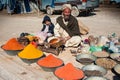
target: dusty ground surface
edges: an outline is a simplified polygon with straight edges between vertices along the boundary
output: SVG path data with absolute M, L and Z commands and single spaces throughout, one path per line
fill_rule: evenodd
M 18 56 L 11 56 L 7 54 L 1 49 L 0 50 L 0 80 L 58 80 L 58 78 L 54 76 L 55 75 L 51 72 L 47 72 L 43 70 L 35 63 L 29 65 L 25 63 L 20 59 L 19 60 Z M 9 15 L 4 11 L 2 12 L 0 12 L 0 46 L 6 42 L 8 40 L 13 37 L 18 37 L 22 32 L 35 33 L 39 31 L 41 29 L 42 25 L 42 19 L 45 14 L 44 15 L 41 11 L 39 14 L 23 14 L 13 15 Z M 120 8 L 117 8 L 109 6 L 101 6 L 100 8 L 96 9 L 94 13 L 93 13 L 89 16 L 86 17 L 82 16 L 77 17 L 77 19 L 82 21 L 85 25 L 89 27 L 90 29 L 89 35 L 91 34 L 95 36 L 103 35 L 107 36 L 107 35 L 115 32 L 119 37 L 120 35 Z M 73 63 L 74 66 L 81 68 L 83 65 L 79 64 L 81 63 L 76 62 L 75 57 L 74 57 L 70 54 L 69 49 L 65 51 L 58 56 L 57 57 L 61 58 L 64 62 L 65 64 L 69 62 Z M 109 70 L 107 74 L 104 76 L 111 80 L 120 80 Z M 54 15 L 50 16 L 52 20 L 52 21 L 55 25 L 55 19 L 61 14 L 56 14 L 58 15 Z

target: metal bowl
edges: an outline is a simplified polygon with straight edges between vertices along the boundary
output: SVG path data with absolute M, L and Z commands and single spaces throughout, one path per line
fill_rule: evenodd
M 113 60 L 120 61 L 120 53 L 114 53 L 110 54 L 110 56 Z
M 89 77 L 84 80 L 109 80 L 107 78 L 103 77 L 95 76 L 91 76 L 93 77 Z
M 81 63 L 85 64 L 89 64 L 93 63 L 96 59 L 96 57 L 94 55 L 90 54 L 80 54 L 76 56 L 76 60 Z
M 117 46 L 118 52 L 119 54 L 120 52 L 120 45 L 115 45 L 116 48 Z
M 56 47 L 60 47 L 62 45 L 62 41 L 58 38 L 55 38 L 49 41 L 50 46 L 56 48 Z
M 120 75 L 120 64 L 118 64 L 113 68 L 116 73 Z
M 22 51 L 23 50 L 6 50 L 1 47 L 5 46 L 3 45 L 0 47 L 9 55 L 14 56 L 18 54 L 18 53 Z
M 84 70 L 86 76 L 102 76 L 106 74 L 107 72 L 107 70 L 100 66 L 96 65 L 87 65 L 85 66 L 82 67 L 83 72 Z M 95 71 L 99 71 L 99 74 L 95 73 Z M 85 71 L 89 71 L 89 73 L 86 73 Z M 97 80 L 97 79 L 96 78 L 96 80 Z
M 51 40 L 50 39 L 49 44 L 52 44 L 50 45 L 55 44 L 57 43 L 61 40 L 57 39 L 59 38 L 55 38 Z
M 96 51 L 98 52 L 93 52 L 92 54 L 97 57 L 100 58 L 105 57 L 109 57 L 109 53 L 104 51 Z

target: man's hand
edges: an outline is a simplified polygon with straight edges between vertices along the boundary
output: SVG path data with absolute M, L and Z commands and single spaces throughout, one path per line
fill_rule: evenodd
M 72 37 L 68 36 L 64 38 L 63 37 L 59 37 L 59 38 L 63 43 L 63 44 L 67 43 L 65 42 L 71 38 Z
M 65 41 L 66 41 L 68 40 L 72 37 L 69 36 L 65 37 Z

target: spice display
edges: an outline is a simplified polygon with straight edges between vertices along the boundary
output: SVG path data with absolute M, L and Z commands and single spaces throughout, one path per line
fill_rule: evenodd
M 54 44 L 59 42 L 59 40 L 60 39 L 56 38 L 49 41 L 50 44 Z
M 92 76 L 85 79 L 86 80 L 109 80 L 107 78 L 98 76 Z
M 55 71 L 55 75 L 60 78 L 66 80 L 75 80 L 82 79 L 84 76 L 84 74 L 82 70 L 78 69 L 75 67 L 70 63 L 69 63 L 64 66 L 59 68 Z
M 80 54 L 76 56 L 76 60 L 81 63 L 84 64 L 89 64 L 93 63 L 96 59 L 96 57 L 90 54 Z
M 28 36 L 24 36 L 30 40 L 28 41 L 33 41 L 35 38 L 35 36 L 30 35 L 26 35 Z
M 115 60 L 118 61 L 120 61 L 120 53 L 113 53 L 109 55 L 111 56 L 110 57 Z
M 50 39 L 49 43 L 51 47 L 57 48 L 61 46 L 62 44 L 63 46 L 63 41 L 58 38 L 55 38 L 51 40 Z
M 93 52 L 93 55 L 97 57 L 108 57 L 109 55 L 109 53 L 104 51 L 100 51 L 96 52 Z
M 120 66 L 118 69 L 117 67 L 117 71 L 120 75 Z
M 87 77 L 88 76 L 102 76 L 102 73 L 100 71 L 96 70 L 86 70 L 84 71 Z
M 96 64 L 105 68 L 110 69 L 114 67 L 117 63 L 113 60 L 108 58 L 100 58 L 96 60 Z
M 86 63 L 91 63 L 95 60 L 93 60 L 89 58 L 82 58 L 78 60 L 79 62 Z
M 34 47 L 34 45 L 30 44 L 28 45 L 24 48 L 24 50 L 19 53 L 18 54 L 19 57 L 25 59 L 34 59 L 39 58 L 43 56 L 43 52 Z
M 106 74 L 107 72 L 107 70 L 100 66 L 91 64 L 92 65 L 87 65 L 82 67 L 82 69 L 84 72 L 86 76 L 102 76 Z
M 120 64 L 117 64 L 114 68 L 115 72 L 118 72 L 116 73 L 120 74 Z
M 46 57 L 39 60 L 38 59 L 38 63 L 37 61 L 38 65 L 43 66 L 41 67 L 46 67 L 50 68 L 57 67 L 63 65 L 63 61 L 58 58 L 55 57 L 51 54 Z
M 24 49 L 24 46 L 19 43 L 16 38 L 11 38 L 7 43 L 2 46 L 2 49 L 7 50 L 20 50 Z
M 113 59 L 116 59 L 114 60 L 120 61 L 120 56 Z

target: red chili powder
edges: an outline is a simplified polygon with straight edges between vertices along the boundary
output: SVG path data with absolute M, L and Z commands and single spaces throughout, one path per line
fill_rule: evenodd
M 38 60 L 37 64 L 38 62 L 38 65 L 45 67 L 49 67 L 49 68 L 61 66 L 63 63 L 63 61 L 55 57 L 51 54 L 48 55 L 48 56 L 42 59 Z
M 7 50 L 20 50 L 24 49 L 24 46 L 19 43 L 16 38 L 13 38 L 9 40 L 6 44 L 2 46 L 2 49 Z
M 64 66 L 59 68 L 55 71 L 55 75 L 60 78 L 66 80 L 78 80 L 83 78 L 84 76 L 84 74 L 82 70 L 78 69 L 75 67 L 70 63 L 69 63 Z

